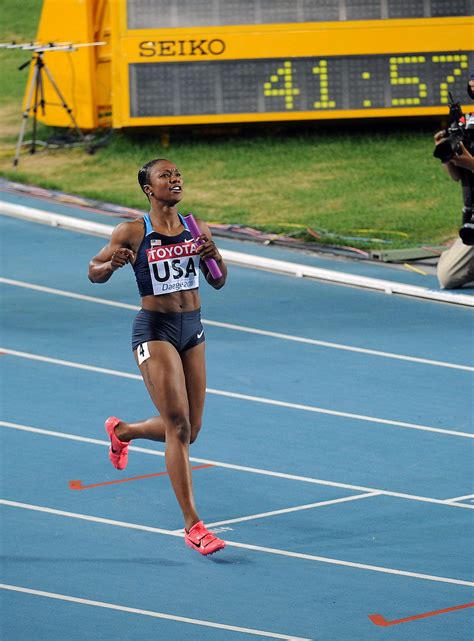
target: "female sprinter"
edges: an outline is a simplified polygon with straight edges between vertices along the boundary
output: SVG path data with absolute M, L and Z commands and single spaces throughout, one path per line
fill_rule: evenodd
M 201 426 L 206 388 L 204 331 L 200 320 L 199 269 L 212 287 L 219 289 L 225 284 L 227 272 L 226 266 L 212 239 L 208 226 L 202 221 L 198 221 L 204 243 L 197 248 L 177 208 L 183 196 L 183 180 L 177 167 L 166 159 L 155 159 L 145 164 L 138 172 L 139 184 L 149 200 L 151 211 L 140 220 L 121 223 L 114 229 L 109 243 L 89 263 L 89 280 L 95 283 L 107 282 L 114 272 L 128 263 L 133 266 L 141 300 L 141 308 L 133 324 L 132 348 L 147 389 L 159 415 L 137 423 L 126 423 L 115 417 L 108 418 L 105 427 L 111 442 L 109 457 L 115 468 L 122 470 L 127 466 L 129 444 L 134 439 L 149 439 L 166 443 L 165 459 L 168 473 L 184 518 L 186 544 L 205 556 L 224 548 L 225 543 L 207 530 L 198 515 L 194 501 L 188 446 L 195 441 Z M 223 276 L 214 281 L 204 260 L 214 257 Z

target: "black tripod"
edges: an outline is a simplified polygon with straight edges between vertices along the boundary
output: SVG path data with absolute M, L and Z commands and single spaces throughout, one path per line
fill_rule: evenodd
M 17 143 L 15 156 L 12 164 L 16 167 L 19 162 L 20 152 L 26 129 L 28 117 L 32 111 L 33 117 L 33 124 L 32 137 L 30 149 L 30 154 L 35 154 L 37 145 L 37 121 L 38 109 L 40 108 L 44 117 L 46 103 L 44 95 L 44 73 L 45 73 L 58 97 L 61 105 L 66 111 L 81 141 L 85 143 L 85 136 L 79 128 L 74 117 L 71 109 L 66 102 L 43 58 L 44 50 L 39 50 L 34 52 L 33 59 L 20 66 L 19 70 L 23 69 L 31 63 L 34 63 L 34 69 L 31 77 L 25 109 L 22 115 L 23 119 Z

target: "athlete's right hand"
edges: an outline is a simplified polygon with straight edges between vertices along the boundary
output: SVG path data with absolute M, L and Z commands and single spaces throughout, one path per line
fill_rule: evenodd
M 122 267 L 128 263 L 133 263 L 135 259 L 135 255 L 133 251 L 127 248 L 122 247 L 115 250 L 112 255 L 111 260 L 111 267 L 113 271 L 114 271 Z

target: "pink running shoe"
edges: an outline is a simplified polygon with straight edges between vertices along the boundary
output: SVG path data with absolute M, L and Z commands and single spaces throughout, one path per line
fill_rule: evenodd
M 198 521 L 189 531 L 185 531 L 185 542 L 187 546 L 197 551 L 202 555 L 210 555 L 224 548 L 225 546 L 225 542 L 215 536 L 207 530 L 202 521 Z
M 112 416 L 105 421 L 105 427 L 106 431 L 109 436 L 111 443 L 109 450 L 109 458 L 115 468 L 121 470 L 126 468 L 128 461 L 128 449 L 130 442 L 121 441 L 115 434 L 115 428 L 120 423 L 120 419 Z

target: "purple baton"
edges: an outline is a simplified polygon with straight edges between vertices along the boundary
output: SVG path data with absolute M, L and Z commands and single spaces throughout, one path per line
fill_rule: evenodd
M 192 213 L 188 215 L 183 217 L 193 237 L 197 246 L 203 245 L 205 241 L 197 239 L 202 235 L 197 223 Z M 205 263 L 208 268 L 211 275 L 214 280 L 216 280 L 222 277 L 222 273 L 214 258 L 209 258 L 205 259 Z

